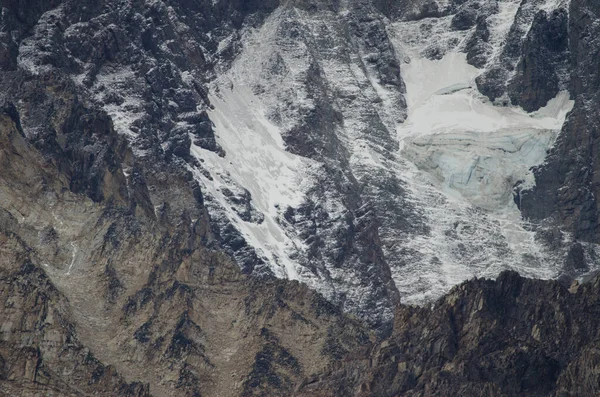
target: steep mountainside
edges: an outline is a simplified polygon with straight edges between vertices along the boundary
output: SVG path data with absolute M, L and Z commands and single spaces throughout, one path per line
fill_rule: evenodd
M 335 0 L 245 1 L 215 0 L 0 0 L 0 395 L 145 396 L 366 395 L 594 395 L 598 392 L 595 306 L 600 295 L 592 274 L 598 268 L 597 150 L 600 6 L 593 0 Z M 583 285 L 522 279 L 508 268 L 531 278 L 589 281 Z
M 555 282 L 525 279 L 513 272 L 503 272 L 496 281 L 474 280 L 460 285 L 429 308 L 400 307 L 396 314 L 394 331 L 389 339 L 371 346 L 366 354 L 362 352 L 348 355 L 342 362 L 338 362 L 325 373 L 309 379 L 298 395 L 313 396 L 332 396 L 345 395 L 368 396 L 594 396 L 600 392 L 598 374 L 598 336 L 597 312 L 600 283 L 598 279 L 584 285 L 574 284 L 569 290 Z

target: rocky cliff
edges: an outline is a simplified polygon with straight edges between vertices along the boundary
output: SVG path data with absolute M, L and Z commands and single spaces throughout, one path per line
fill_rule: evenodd
M 572 1 L 569 12 L 568 41 L 570 49 L 568 60 L 570 80 L 570 91 L 576 100 L 576 105 L 555 146 L 549 154 L 547 163 L 535 170 L 538 184 L 530 193 L 523 207 L 524 215 L 539 219 L 549 219 L 556 224 L 562 225 L 577 237 L 585 241 L 596 242 L 598 238 L 598 220 L 596 194 L 597 187 L 595 161 L 596 156 L 595 131 L 597 127 L 596 112 L 590 111 L 590 106 L 597 101 L 597 93 L 598 69 L 595 65 L 597 58 L 589 55 L 597 51 L 598 46 L 594 32 L 598 27 L 596 21 L 600 11 L 596 3 Z M 535 202 L 543 204 L 536 206 Z
M 352 354 L 319 377 L 312 378 L 302 391 L 303 395 L 420 396 L 592 396 L 598 393 L 598 380 L 594 369 L 597 365 L 598 328 L 593 315 L 598 303 L 598 279 L 582 285 L 575 283 L 568 288 L 558 283 L 525 279 L 513 272 L 503 272 L 496 281 L 474 280 L 454 288 L 450 293 L 427 308 L 399 307 L 393 333 L 389 339 L 371 346 L 367 353 Z

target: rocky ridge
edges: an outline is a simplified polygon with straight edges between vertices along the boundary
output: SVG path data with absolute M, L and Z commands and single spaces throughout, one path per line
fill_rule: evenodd
M 305 395 L 340 396 L 336 390 L 343 390 L 344 395 L 381 396 L 447 396 L 456 395 L 481 396 L 590 396 L 599 393 L 595 371 L 598 335 L 593 313 L 597 304 L 598 279 L 582 285 L 575 283 L 569 288 L 553 281 L 527 280 L 512 272 L 503 272 L 497 280 L 473 280 L 456 287 L 448 294 L 427 308 L 400 307 L 396 313 L 394 330 L 390 339 L 374 345 L 367 355 L 351 355 L 342 363 L 338 363 L 325 375 L 312 379 L 312 383 L 306 386 Z

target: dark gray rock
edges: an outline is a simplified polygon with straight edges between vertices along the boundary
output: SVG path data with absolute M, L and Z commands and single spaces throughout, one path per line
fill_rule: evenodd
M 576 271 L 581 272 L 587 270 L 588 266 L 586 262 L 584 249 L 581 243 L 574 243 L 570 248 L 568 252 L 565 265 L 568 270 Z
M 222 192 L 226 199 L 232 206 L 234 210 L 240 217 L 243 221 L 261 224 L 264 220 L 264 216 L 260 211 L 256 210 L 252 204 L 252 198 L 250 192 L 244 188 L 241 188 L 235 193 L 228 188 L 222 188 Z
M 467 61 L 472 65 L 479 68 L 483 68 L 488 61 L 487 51 L 489 46 L 487 44 L 490 37 L 490 33 L 486 15 L 481 15 L 477 17 L 476 24 L 476 28 L 474 34 L 469 39 L 466 45 Z
M 508 88 L 511 102 L 522 107 L 529 112 L 537 110 L 545 105 L 548 101 L 556 96 L 561 87 L 566 88 L 566 82 L 562 81 L 567 73 L 567 69 L 569 57 L 568 48 L 568 13 L 566 9 L 560 8 L 547 15 L 545 11 L 540 11 L 534 19 L 533 24 L 523 45 L 521 57 L 516 70 L 516 74 Z
M 456 30 L 467 30 L 475 26 L 479 14 L 479 10 L 481 7 L 480 3 L 475 2 L 473 3 L 467 3 L 459 9 L 457 13 L 452 17 L 451 24 L 452 28 Z
M 588 370 L 599 362 L 595 346 L 598 335 L 597 320 L 589 318 L 600 296 L 598 279 L 570 290 L 556 282 L 526 280 L 513 272 L 503 272 L 496 281 L 473 280 L 455 288 L 430 308 L 416 308 L 402 307 L 397 312 L 395 327 L 391 338 L 376 344 L 370 351 L 370 361 L 359 353 L 331 368 L 321 381 L 302 385 L 300 396 L 326 396 L 328 390 L 344 390 L 345 395 L 358 395 L 448 396 L 458 395 L 499 397 L 508 395 L 547 396 L 593 395 L 598 392 L 597 375 Z
M 596 242 L 600 241 L 598 221 L 598 203 L 596 198 L 599 194 L 597 157 L 598 139 L 596 131 L 600 123 L 597 113 L 593 110 L 600 99 L 596 88 L 600 82 L 599 61 L 597 57 L 591 55 L 600 51 L 600 41 L 596 39 L 599 27 L 591 21 L 600 17 L 600 6 L 594 2 L 578 0 L 571 3 L 569 12 L 570 76 L 570 96 L 575 99 L 575 107 L 569 116 L 555 145 L 552 149 L 545 164 L 535 169 L 536 187 L 522 194 L 522 212 L 525 217 L 533 219 L 552 219 L 558 225 L 574 233 L 576 238 Z M 554 37 L 555 28 L 548 29 L 550 36 Z
M 542 4 L 542 0 L 533 0 L 529 2 L 523 2 L 518 9 L 512 23 L 505 41 L 502 46 L 499 56 L 495 60 L 490 60 L 485 71 L 477 77 L 476 81 L 479 91 L 486 96 L 493 102 L 507 94 L 507 87 L 522 53 L 522 48 L 524 44 L 523 38 L 527 35 L 536 15 L 536 5 Z M 480 54 L 482 43 L 471 45 L 476 49 L 474 55 Z M 478 64 L 482 64 L 481 55 L 471 57 Z M 494 2 L 492 7 L 493 13 L 498 13 L 498 3 Z

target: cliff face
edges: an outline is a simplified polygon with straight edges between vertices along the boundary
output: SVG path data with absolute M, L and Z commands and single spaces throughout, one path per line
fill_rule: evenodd
M 76 2 L 33 7 L 10 5 L 4 17 L 13 34 L 3 38 L 17 41 L 21 51 L 9 54 L 2 80 L 1 157 L 2 249 L 2 337 L 0 390 L 7 395 L 88 395 L 246 395 L 273 390 L 285 395 L 309 372 L 317 372 L 333 360 L 369 340 L 370 331 L 356 321 L 345 318 L 338 309 L 299 283 L 276 281 L 270 275 L 254 280 L 244 276 L 258 263 L 255 255 L 230 257 L 221 243 L 231 241 L 240 253 L 245 243 L 234 230 L 221 229 L 209 219 L 200 187 L 186 167 L 191 136 L 209 149 L 219 151 L 202 108 L 208 106 L 201 82 L 170 80 L 168 72 L 176 60 L 144 55 L 143 44 L 159 33 L 155 29 L 146 34 L 129 19 L 136 13 L 106 4 Z M 142 113 L 136 126 L 150 133 L 133 142 L 119 133 L 123 120 L 110 113 L 114 105 Z M 118 64 L 146 74 L 141 83 L 127 73 L 124 80 L 96 77 L 106 69 L 115 70 Z M 139 11 L 149 12 L 159 26 L 161 16 L 139 4 Z M 127 96 L 130 90 L 147 97 L 137 102 Z M 187 120 L 177 130 L 169 117 Z M 36 47 L 28 52 L 22 34 Z M 83 72 L 81 85 L 71 75 Z M 138 102 L 150 108 L 136 109 Z
M 591 1 L 328 1 L 2 1 L 0 32 L 0 393 L 4 395 L 242 396 L 263 395 L 533 395 L 597 395 L 597 280 L 568 290 L 556 282 L 527 280 L 509 271 L 495 281 L 475 280 L 458 286 L 430 307 L 403 306 L 398 302 L 429 302 L 472 276 L 494 276 L 509 267 L 535 277 L 579 276 L 594 268 L 597 242 L 596 174 L 597 34 L 600 8 Z
M 598 58 L 590 55 L 598 52 L 599 43 L 595 38 L 595 33 L 598 28 L 596 21 L 600 12 L 597 3 L 581 1 L 572 1 L 569 10 L 569 35 L 568 40 L 570 48 L 569 67 L 571 79 L 570 90 L 576 101 L 576 105 L 555 146 L 549 154 L 547 162 L 536 170 L 537 187 L 529 192 L 523 208 L 524 215 L 540 219 L 552 219 L 583 240 L 597 242 L 598 238 L 598 212 L 596 196 L 597 192 L 597 171 L 595 159 L 597 155 L 596 133 L 598 126 L 597 113 L 590 110 L 598 100 L 597 86 L 598 80 Z
M 429 308 L 400 307 L 396 315 L 395 327 L 390 339 L 374 345 L 366 356 L 349 355 L 343 363 L 338 363 L 324 376 L 317 378 L 303 391 L 304 395 L 341 395 L 334 390 L 347 390 L 347 395 L 406 396 L 448 396 L 457 395 L 480 396 L 590 396 L 598 393 L 598 379 L 594 371 L 597 361 L 598 326 L 594 315 L 598 302 L 598 278 L 585 285 L 573 284 L 569 289 L 555 282 L 524 279 L 512 272 L 504 272 L 496 281 L 484 280 L 473 280 L 457 287 Z
M 50 159 L 46 159 L 26 141 L 19 118 L 14 106 L 3 107 L 0 119 L 0 140 L 2 147 L 0 158 L 2 165 L 1 220 L 2 230 L 0 236 L 0 296 L 3 303 L 0 310 L 2 320 L 0 350 L 0 390 L 3 395 L 79 395 L 96 392 L 100 395 L 149 396 L 148 386 L 137 382 L 127 383 L 114 367 L 101 362 L 81 340 L 73 312 L 77 309 L 56 286 L 56 280 L 50 274 L 50 266 L 40 258 L 54 258 L 60 265 L 56 272 L 68 273 L 75 260 L 69 265 L 66 259 L 70 257 L 67 244 L 63 247 L 60 241 L 66 236 L 51 225 L 41 226 L 56 214 L 47 206 L 49 202 L 59 207 L 62 198 L 66 198 L 70 208 L 85 208 L 85 198 L 68 191 L 68 177 L 57 172 L 57 164 Z

